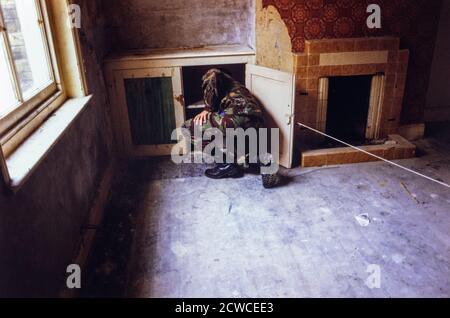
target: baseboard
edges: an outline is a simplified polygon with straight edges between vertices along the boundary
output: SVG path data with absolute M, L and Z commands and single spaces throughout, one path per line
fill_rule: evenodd
M 417 123 L 419 124 L 413 124 L 400 126 L 398 129 L 398 134 L 400 135 L 409 141 L 413 141 L 417 140 L 422 139 L 424 138 L 425 130 L 425 124 L 421 123 Z
M 114 173 L 118 164 L 114 161 L 109 164 L 104 173 L 98 189 L 99 189 L 97 195 L 91 208 L 86 223 L 88 225 L 82 233 L 82 234 L 78 250 L 77 250 L 73 259 L 72 264 L 76 264 L 80 266 L 82 275 L 86 266 L 95 239 L 96 233 L 95 227 L 101 225 L 104 216 L 104 212 L 109 199 L 109 196 L 113 181 Z M 64 285 L 59 295 L 62 298 L 73 298 L 77 296 L 77 290 L 69 290 Z
M 331 148 L 305 151 L 301 153 L 302 161 L 302 167 L 316 167 L 334 165 L 351 164 L 378 161 L 380 159 L 367 154 L 350 147 L 340 147 L 338 148 Z M 360 146 L 359 148 L 367 152 L 387 160 L 409 159 L 415 157 L 416 146 L 399 135 L 389 135 L 389 141 L 384 144 L 378 145 Z

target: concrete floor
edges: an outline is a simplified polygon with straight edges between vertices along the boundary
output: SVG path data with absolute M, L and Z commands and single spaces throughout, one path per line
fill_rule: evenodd
M 450 297 L 450 189 L 444 187 L 384 163 L 372 163 L 319 168 L 284 170 L 280 172 L 284 177 L 282 186 L 268 191 L 262 187 L 260 176 L 251 174 L 239 179 L 215 181 L 202 176 L 204 166 L 175 166 L 166 159 L 130 163 L 109 208 L 108 217 L 96 245 L 83 297 L 116 296 L 141 297 Z M 398 162 L 404 165 L 450 184 L 450 131 L 440 129 L 434 136 L 418 142 L 421 157 Z M 380 266 L 380 288 L 369 288 L 366 282 L 371 274 L 369 265 Z

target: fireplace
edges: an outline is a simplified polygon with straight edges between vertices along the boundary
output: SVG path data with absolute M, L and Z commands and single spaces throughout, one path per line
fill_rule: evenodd
M 394 37 L 372 37 L 368 38 L 342 39 L 326 39 L 306 41 L 304 54 L 295 55 L 296 75 L 296 121 L 297 121 L 351 143 L 369 143 L 381 140 L 393 140 L 392 135 L 397 133 L 400 123 L 400 117 L 404 94 L 409 57 L 409 50 L 401 50 L 399 39 Z M 323 146 L 323 137 L 313 132 L 302 129 L 297 129 L 296 135 L 297 146 L 304 156 L 303 152 Z
M 358 144 L 364 143 L 366 139 L 366 135 L 370 97 L 372 76 L 364 75 L 360 76 L 340 76 L 328 78 L 329 85 L 328 92 L 328 101 L 326 107 L 325 129 L 326 133 L 349 143 Z

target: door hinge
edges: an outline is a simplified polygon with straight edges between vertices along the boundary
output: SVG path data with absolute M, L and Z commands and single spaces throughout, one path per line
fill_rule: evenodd
M 292 120 L 294 116 L 295 115 L 286 115 L 287 119 L 286 117 L 286 123 L 287 125 L 291 125 L 292 124 Z

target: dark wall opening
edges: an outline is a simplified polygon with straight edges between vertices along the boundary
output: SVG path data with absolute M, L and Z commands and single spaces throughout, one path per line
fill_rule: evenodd
M 365 141 L 365 137 L 370 99 L 371 83 L 372 76 L 350 76 L 346 77 L 331 77 L 329 80 L 329 90 L 327 114 L 326 133 L 347 142 L 360 143 Z
M 237 81 L 245 85 L 245 64 L 228 64 L 226 65 L 209 65 L 195 66 L 183 67 L 182 75 L 183 77 L 183 87 L 186 110 L 186 118 L 188 119 L 193 117 L 204 109 L 202 107 L 198 108 L 194 105 L 203 100 L 202 77 L 210 68 L 219 68 L 229 73 Z

